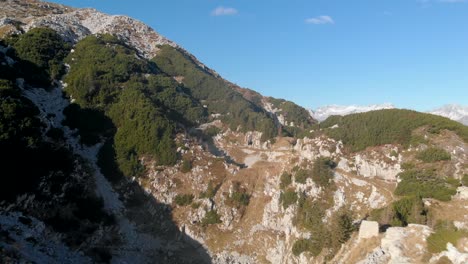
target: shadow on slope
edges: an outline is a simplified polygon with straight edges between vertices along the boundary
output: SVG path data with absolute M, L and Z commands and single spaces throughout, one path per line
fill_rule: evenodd
M 129 245 L 125 247 L 115 247 L 110 249 L 127 251 L 130 253 L 140 252 L 152 258 L 155 263 L 212 263 L 210 255 L 204 247 L 197 241 L 185 233 L 185 226 L 179 228 L 173 219 L 171 206 L 158 201 L 140 185 L 135 181 L 131 181 L 120 172 L 115 161 L 115 152 L 109 141 L 103 147 L 102 151 L 99 155 L 99 164 L 102 172 L 118 192 L 125 207 L 124 217 L 132 221 L 142 239 L 147 239 L 148 243 L 154 243 L 150 236 L 154 237 L 160 245 L 149 246 L 146 248 L 140 248 L 137 246 Z

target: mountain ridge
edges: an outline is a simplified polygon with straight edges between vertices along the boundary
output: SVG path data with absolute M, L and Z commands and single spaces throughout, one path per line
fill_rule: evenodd
M 468 128 L 446 118 L 407 110 L 389 109 L 329 118 L 320 125 L 302 108 L 292 102 L 264 96 L 254 91 L 236 86 L 205 67 L 181 47 L 153 42 L 154 47 L 133 47 L 147 43 L 151 38 L 140 39 L 135 23 L 122 19 L 123 26 L 95 28 L 97 35 L 80 23 L 94 16 L 91 9 L 70 11 L 85 17 L 63 19 L 66 7 L 29 0 L 3 2 L 0 11 L 13 14 L 6 18 L 0 32 L 15 31 L 19 34 L 0 40 L 0 166 L 7 171 L 0 186 L 0 218 L 0 259 L 9 261 L 98 263 L 266 263 L 304 264 L 309 263 L 391 263 L 412 262 L 437 263 L 448 258 L 456 264 L 468 260 L 465 231 L 468 227 L 466 212 L 468 173 Z M 355 230 L 363 219 L 375 221 L 386 231 L 373 230 L 375 237 L 363 239 Z M 67 43 L 59 36 L 69 36 L 63 28 L 77 30 L 86 35 L 75 43 Z M 456 238 L 450 246 L 442 239 L 444 232 L 452 232 Z M 25 24 L 16 23 L 14 8 L 23 12 L 19 16 Z M 436 251 L 428 246 L 434 241 L 442 245 Z M 48 24 L 62 31 L 62 35 L 51 29 Z M 28 17 L 30 13 L 47 18 Z M 128 27 L 128 34 L 120 31 Z
M 333 115 L 343 116 L 356 113 L 361 113 L 378 110 L 385 109 L 392 109 L 396 108 L 393 104 L 389 103 L 385 103 L 383 104 L 375 104 L 363 106 L 359 105 L 330 105 L 324 106 L 309 110 L 311 116 L 321 122 L 325 120 L 329 117 Z M 450 118 L 450 119 L 461 123 L 468 126 L 468 107 L 456 104 L 449 104 L 426 112 L 428 113 L 445 117 Z

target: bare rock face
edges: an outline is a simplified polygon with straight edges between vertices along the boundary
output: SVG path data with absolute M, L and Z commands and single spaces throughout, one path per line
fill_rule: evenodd
M 33 19 L 25 28 L 26 30 L 37 27 L 48 27 L 53 29 L 63 36 L 65 40 L 75 43 L 86 36 L 92 34 L 103 34 L 108 33 L 116 36 L 123 40 L 128 44 L 134 47 L 146 58 L 153 58 L 159 49 L 157 46 L 166 44 L 173 46 L 177 46 L 175 43 L 160 35 L 151 28 L 143 23 L 127 16 L 115 15 L 109 15 L 99 12 L 94 9 L 80 9 L 62 14 L 51 14 L 46 16 Z
M 392 227 L 387 230 L 385 235 L 382 239 L 379 246 L 376 248 L 362 260 L 357 263 L 365 263 L 369 264 L 386 263 L 398 264 L 403 263 L 423 263 L 422 259 L 427 252 L 425 248 L 426 240 L 432 231 L 428 226 L 411 224 L 406 227 Z
M 392 181 L 396 180 L 396 176 L 401 172 L 400 164 L 396 163 L 397 164 L 390 164 L 381 160 L 376 159 L 367 157 L 364 155 L 356 155 L 355 158 L 356 170 L 359 176 L 372 178 L 377 177 L 383 179 Z
M 380 235 L 379 234 L 379 225 L 377 222 L 373 221 L 362 221 L 361 224 L 359 231 L 359 238 L 361 239 L 365 239 Z
M 455 199 L 460 200 L 468 200 L 468 187 L 466 186 L 461 186 L 457 188 L 457 193 L 454 197 Z

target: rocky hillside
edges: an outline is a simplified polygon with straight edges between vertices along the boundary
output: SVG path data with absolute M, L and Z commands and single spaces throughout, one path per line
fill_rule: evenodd
M 468 127 L 442 117 L 405 110 L 383 110 L 340 117 L 331 117 L 319 124 L 306 110 L 288 101 L 263 96 L 252 90 L 239 87 L 223 79 L 182 48 L 140 22 L 124 16 L 110 16 L 91 9 L 78 9 L 33 0 L 15 1 L 0 1 L 0 165 L 4 182 L 0 185 L 0 260 L 5 263 L 378 263 L 466 263 L 468 259 L 468 155 Z

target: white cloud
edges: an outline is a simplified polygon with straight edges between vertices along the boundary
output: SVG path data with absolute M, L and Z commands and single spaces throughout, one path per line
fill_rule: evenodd
M 238 10 L 234 8 L 230 7 L 226 7 L 220 6 L 213 10 L 211 13 L 212 16 L 223 16 L 234 15 L 238 14 Z
M 321 16 L 319 16 L 311 18 L 307 18 L 305 21 L 305 23 L 310 24 L 320 25 L 323 24 L 333 24 L 335 23 L 331 16 L 323 15 Z

